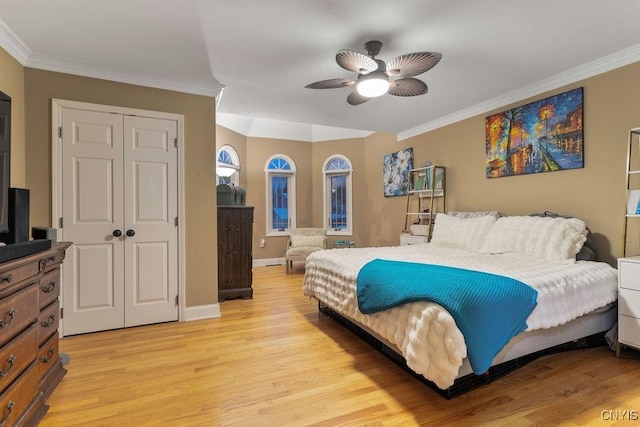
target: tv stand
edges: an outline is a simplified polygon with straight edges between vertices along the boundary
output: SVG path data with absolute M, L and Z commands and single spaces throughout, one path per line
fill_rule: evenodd
M 23 257 L 50 249 L 52 246 L 51 240 L 31 240 L 22 242 L 5 245 L 7 246 L 0 246 L 0 263 Z

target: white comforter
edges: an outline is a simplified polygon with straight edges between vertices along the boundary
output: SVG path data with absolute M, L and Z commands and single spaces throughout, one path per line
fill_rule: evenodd
M 453 384 L 467 351 L 464 339 L 451 315 L 439 305 L 431 302 L 417 302 L 404 305 L 370 315 L 362 314 L 358 309 L 356 298 L 356 279 L 361 266 L 376 258 L 440 264 L 482 271 L 512 277 L 538 290 L 537 306 L 527 320 L 528 330 L 543 329 L 558 326 L 606 305 L 617 299 L 617 271 L 607 264 L 581 261 L 571 265 L 549 262 L 528 255 L 514 254 L 490 255 L 448 248 L 430 243 L 418 245 L 377 248 L 334 249 L 315 252 L 308 257 L 303 288 L 305 294 L 325 303 L 335 311 L 364 325 L 398 347 L 410 368 L 444 389 Z

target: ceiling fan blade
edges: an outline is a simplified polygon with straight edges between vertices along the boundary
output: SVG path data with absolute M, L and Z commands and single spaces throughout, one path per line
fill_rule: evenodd
M 363 103 L 366 102 L 372 98 L 361 96 L 357 91 L 353 91 L 347 98 L 347 102 L 351 105 L 355 106 Z
M 403 78 L 390 82 L 388 93 L 395 96 L 401 96 L 405 97 L 421 95 L 428 93 L 428 88 L 426 84 L 422 81 L 418 79 L 412 78 Z
M 340 88 L 350 86 L 355 84 L 355 80 L 351 79 L 341 78 L 336 78 L 334 79 L 330 79 L 311 83 L 305 86 L 305 88 L 316 89 L 325 89 Z
M 423 73 L 429 70 L 438 64 L 442 57 L 442 54 L 434 52 L 417 52 L 398 56 L 387 63 L 387 75 L 392 76 L 412 77 Z
M 356 51 L 345 49 L 340 49 L 336 55 L 336 61 L 341 67 L 347 70 L 363 74 L 367 74 L 377 69 L 378 67 L 377 63 L 372 59 Z

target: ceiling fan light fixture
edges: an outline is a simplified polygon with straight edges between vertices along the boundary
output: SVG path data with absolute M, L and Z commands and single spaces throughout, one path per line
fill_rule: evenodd
M 370 98 L 377 97 L 387 93 L 389 86 L 389 81 L 387 76 L 382 72 L 374 72 L 367 75 L 360 76 L 357 85 L 357 92 L 362 96 Z
M 340 67 L 348 71 L 358 73 L 357 79 L 337 78 L 319 81 L 306 85 L 305 88 L 318 89 L 327 89 L 338 88 L 355 85 L 356 89 L 347 96 L 347 103 L 353 106 L 358 105 L 387 93 L 399 97 L 407 97 L 427 94 L 428 86 L 422 81 L 413 77 L 432 69 L 441 60 L 442 54 L 435 52 L 417 52 L 401 55 L 388 62 L 375 58 L 380 52 L 382 45 L 380 41 L 373 40 L 365 43 L 366 55 L 349 49 L 340 49 L 336 55 L 336 61 Z

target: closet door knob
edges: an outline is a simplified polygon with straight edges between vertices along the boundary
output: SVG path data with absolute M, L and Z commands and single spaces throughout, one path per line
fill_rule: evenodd
M 135 231 L 131 229 L 130 229 L 126 231 L 126 235 L 129 237 L 133 237 L 135 235 Z
M 113 234 L 114 237 L 120 237 L 122 234 L 121 230 L 117 229 L 115 230 L 114 230 L 112 234 Z

